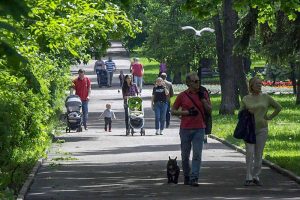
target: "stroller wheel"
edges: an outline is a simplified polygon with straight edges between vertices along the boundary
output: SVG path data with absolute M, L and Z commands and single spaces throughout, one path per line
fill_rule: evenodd
M 133 137 L 134 133 L 134 129 L 131 129 L 131 134 Z
M 145 134 L 145 130 L 146 129 L 142 128 L 140 134 L 141 132 L 141 136 L 144 136 Z

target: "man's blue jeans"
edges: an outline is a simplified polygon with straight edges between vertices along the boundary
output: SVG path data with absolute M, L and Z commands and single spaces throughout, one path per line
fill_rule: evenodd
M 137 86 L 139 90 L 138 92 L 141 93 L 142 92 L 143 78 L 143 77 L 134 76 L 134 82 Z
M 179 131 L 181 142 L 181 148 L 182 164 L 183 172 L 185 177 L 190 177 L 191 181 L 193 179 L 198 179 L 199 177 L 199 173 L 201 164 L 202 156 L 203 141 L 204 139 L 205 130 L 204 128 L 202 129 L 180 129 L 180 133 Z M 190 172 L 190 167 L 189 160 L 191 149 L 192 147 L 193 149 L 192 166 L 191 175 Z
M 85 100 L 87 101 L 82 101 L 82 107 L 83 121 L 83 125 L 85 129 L 87 127 L 88 113 L 88 101 L 90 100 Z
M 168 106 L 167 102 L 155 102 L 154 106 L 155 118 L 155 129 L 158 130 L 158 129 L 163 130 L 164 128 L 166 116 L 167 106 Z

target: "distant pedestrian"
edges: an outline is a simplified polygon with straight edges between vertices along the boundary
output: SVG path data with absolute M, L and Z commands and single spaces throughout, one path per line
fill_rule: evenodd
M 124 80 L 125 76 L 123 70 L 120 70 L 119 79 L 120 83 L 120 87 L 122 87 Z
M 100 85 L 100 81 L 101 77 L 100 74 L 100 70 L 105 70 L 105 64 L 103 60 L 99 59 L 95 62 L 94 67 L 94 71 L 97 75 L 97 81 L 98 85 Z
M 170 100 L 172 96 L 173 98 L 174 94 L 172 83 L 166 80 L 167 76 L 167 75 L 164 71 L 160 76 L 163 80 L 169 92 L 169 95 L 167 97 L 167 103 L 168 107 L 167 105 L 166 116 L 166 128 L 169 128 L 170 122 Z
M 155 115 L 155 127 L 156 131 L 155 134 L 158 135 L 163 135 L 164 126 L 165 126 L 166 113 L 168 105 L 167 102 L 167 97 L 169 94 L 169 92 L 166 86 L 166 85 L 161 77 L 159 77 L 156 79 L 156 83 L 153 89 L 151 103 L 153 111 L 154 109 Z
M 130 131 L 129 126 L 128 107 L 128 105 L 127 101 L 128 97 L 133 96 L 138 96 L 138 89 L 136 85 L 132 82 L 132 78 L 131 75 L 125 75 L 124 80 L 122 87 L 122 93 L 124 102 L 125 118 L 126 131 L 126 135 L 129 135 Z
M 106 108 L 102 114 L 100 115 L 99 120 L 102 117 L 104 117 L 105 125 L 104 129 L 105 131 L 109 130 L 107 131 L 111 132 L 112 126 L 112 119 L 116 119 L 116 117 L 113 111 L 112 109 L 111 111 L 111 104 L 107 103 L 109 104 L 106 104 Z M 107 128 L 108 125 L 108 130 Z
M 143 92 L 142 91 L 143 80 L 144 70 L 143 65 L 140 63 L 138 58 L 134 58 L 134 63 L 132 65 L 132 73 L 134 77 L 134 82 L 137 86 L 139 90 L 139 93 Z
M 167 66 L 166 59 L 165 59 L 160 63 L 159 68 L 159 75 L 157 76 L 161 76 L 162 73 L 167 73 Z
M 109 57 L 107 61 L 105 63 L 106 68 L 108 75 L 108 86 L 110 87 L 112 86 L 112 82 L 113 74 L 116 69 L 116 66 L 114 61 L 112 61 L 112 57 Z
M 246 148 L 246 180 L 244 184 L 245 186 L 249 186 L 253 184 L 261 186 L 262 184 L 259 178 L 259 175 L 261 171 L 263 151 L 267 139 L 268 133 L 268 121 L 273 119 L 280 112 L 282 108 L 280 104 L 267 94 L 263 94 L 261 90 L 262 86 L 262 80 L 257 77 L 254 77 L 249 80 L 249 90 L 250 94 L 246 96 L 242 99 L 241 106 L 241 110 L 246 109 L 251 113 L 254 114 L 255 123 L 255 127 L 256 143 L 252 144 L 245 142 Z M 268 114 L 268 111 L 271 106 L 275 110 L 270 114 Z
M 79 96 L 82 102 L 83 123 L 85 130 L 88 130 L 87 124 L 88 116 L 88 103 L 90 98 L 91 90 L 91 83 L 90 79 L 86 76 L 85 77 L 85 72 L 83 69 L 79 69 L 78 73 L 78 77 L 74 80 L 73 81 L 73 89 L 75 89 L 75 94 Z
M 199 92 L 200 85 L 199 78 L 195 72 L 187 74 L 186 78 L 186 82 L 188 89 L 180 93 L 177 97 L 173 105 L 172 110 L 172 114 L 181 117 L 180 129 L 179 133 L 181 142 L 181 147 L 182 165 L 184 177 L 184 185 L 198 186 L 198 180 L 202 157 L 202 152 L 205 130 L 205 124 L 202 113 L 206 112 L 211 112 L 211 105 L 206 97 L 200 97 Z M 190 169 L 189 160 L 191 149 L 192 147 L 193 149 L 192 165 Z

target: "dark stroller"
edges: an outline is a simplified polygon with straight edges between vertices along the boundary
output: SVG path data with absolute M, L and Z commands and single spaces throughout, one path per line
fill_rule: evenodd
M 80 97 L 76 95 L 72 95 L 68 96 L 65 102 L 65 105 L 67 110 L 66 117 L 67 119 L 67 123 L 66 132 L 70 132 L 71 130 L 75 130 L 78 132 L 82 132 L 82 115 L 80 111 L 81 111 L 82 103 Z
M 106 69 L 98 69 L 96 70 L 97 76 L 97 80 L 99 88 L 100 87 L 104 86 L 108 86 L 108 74 Z

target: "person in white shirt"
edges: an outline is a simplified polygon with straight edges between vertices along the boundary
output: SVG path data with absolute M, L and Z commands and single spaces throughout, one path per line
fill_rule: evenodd
M 99 120 L 102 117 L 104 117 L 105 125 L 104 130 L 107 131 L 107 125 L 108 127 L 108 131 L 111 132 L 112 124 L 112 118 L 115 119 L 116 119 L 114 112 L 111 109 L 111 104 L 107 103 L 109 104 L 106 104 L 106 108 L 102 114 L 100 115 Z

